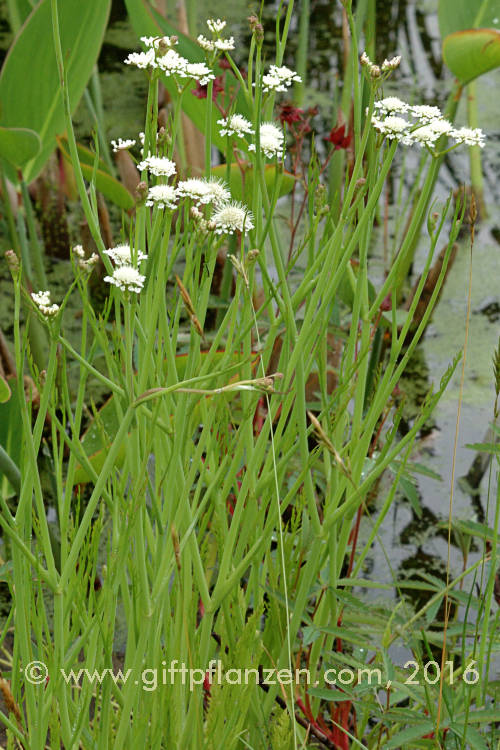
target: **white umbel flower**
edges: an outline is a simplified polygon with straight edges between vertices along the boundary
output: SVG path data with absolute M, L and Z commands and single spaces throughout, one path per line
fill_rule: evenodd
M 234 135 L 240 138 L 244 138 L 246 134 L 253 134 L 253 129 L 252 124 L 243 116 L 236 113 L 222 119 L 218 120 L 218 124 L 222 126 L 219 131 L 221 136 L 229 136 Z
M 281 156 L 283 152 L 284 136 L 282 131 L 274 123 L 268 122 L 260 124 L 260 147 L 267 158 L 272 158 Z M 248 149 L 255 152 L 255 144 L 251 144 Z
M 483 131 L 479 128 L 472 129 L 465 127 L 458 129 L 452 129 L 451 135 L 458 145 L 459 144 L 463 143 L 467 145 L 474 146 L 484 147 L 485 143 L 485 136 Z
M 231 234 L 237 231 L 248 231 L 254 228 L 252 213 L 241 203 L 233 202 L 220 207 L 212 216 L 211 221 L 215 226 L 214 230 L 216 234 Z
M 36 293 L 31 293 L 32 299 L 44 317 L 49 318 L 54 317 L 58 313 L 60 309 L 59 305 L 51 303 L 51 291 L 40 291 Z
M 166 157 L 148 156 L 137 165 L 140 172 L 146 169 L 153 175 L 170 177 L 176 174 L 176 166 L 174 162 Z
M 158 68 L 167 76 L 176 75 L 182 77 L 187 77 L 187 72 L 188 60 L 180 55 L 174 49 L 168 49 L 167 52 L 156 60 Z
M 84 248 L 79 244 L 73 247 L 72 251 L 76 261 L 78 267 L 82 270 L 87 271 L 91 271 L 98 261 L 99 257 L 95 252 L 88 258 L 86 258 Z
M 156 206 L 161 209 L 175 209 L 177 206 L 177 192 L 175 188 L 169 185 L 160 184 L 149 188 L 149 189 L 145 206 Z
M 387 97 L 381 100 L 375 101 L 374 106 L 375 109 L 380 110 L 381 113 L 403 113 L 408 112 L 410 108 L 408 104 L 397 97 L 393 96 L 391 97 Z
M 230 51 L 235 49 L 235 42 L 234 37 L 230 36 L 232 37 L 226 38 L 221 38 L 214 40 L 213 44 L 217 50 L 222 51 Z
M 215 34 L 219 34 L 226 26 L 227 22 L 220 19 L 207 19 L 207 25 L 210 31 Z
M 124 139 L 118 138 L 118 140 L 111 140 L 112 149 L 114 153 L 117 153 L 118 151 L 127 150 L 135 145 L 136 141 L 133 139 Z
M 411 130 L 412 124 L 403 118 L 395 115 L 390 115 L 382 119 L 374 115 L 373 114 L 371 121 L 376 130 L 383 134 L 389 139 L 396 139 L 408 145 L 413 142 Z
M 142 36 L 141 40 L 147 47 L 151 47 L 157 51 L 161 44 L 164 47 L 172 47 L 179 42 L 176 37 L 163 36 L 151 37 Z
M 411 136 L 413 141 L 422 147 L 425 146 L 432 147 L 439 138 L 441 134 L 438 132 L 429 125 L 423 125 L 419 127 L 412 131 Z
M 145 279 L 145 276 L 141 275 L 137 269 L 129 265 L 123 265 L 115 268 L 112 275 L 104 277 L 104 281 L 105 281 L 117 287 L 122 291 L 128 291 L 136 293 L 139 293 L 143 287 Z
M 158 67 L 157 66 L 154 48 L 150 48 L 145 52 L 138 52 L 130 53 L 124 61 L 125 64 L 129 65 L 133 65 L 141 69 L 154 68 Z
M 204 35 L 200 34 L 197 38 L 197 42 L 199 46 L 203 49 L 208 52 L 214 51 L 216 49 L 214 41 L 207 39 Z
M 117 266 L 128 265 L 132 264 L 132 252 L 131 247 L 127 244 L 122 244 L 112 248 L 110 248 L 104 251 L 114 262 Z M 137 260 L 140 261 L 146 259 L 147 255 L 137 250 Z
M 279 92 L 284 92 L 291 86 L 294 81 L 301 82 L 301 78 L 297 73 L 285 66 L 279 67 L 271 64 L 268 74 L 265 74 L 262 79 L 263 87 L 264 92 L 272 91 Z
M 207 85 L 210 80 L 215 80 L 215 76 L 213 72 L 209 69 L 205 63 L 188 63 L 186 67 L 186 74 L 190 77 L 197 81 L 203 86 Z
M 416 105 L 410 107 L 410 111 L 413 116 L 419 119 L 422 124 L 425 124 L 437 119 L 442 119 L 442 113 L 440 109 L 436 106 L 424 105 Z

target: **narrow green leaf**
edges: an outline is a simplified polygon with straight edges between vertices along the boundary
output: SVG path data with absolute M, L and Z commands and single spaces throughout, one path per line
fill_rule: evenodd
M 473 443 L 471 444 L 465 444 L 467 448 L 478 451 L 488 453 L 500 453 L 500 443 Z

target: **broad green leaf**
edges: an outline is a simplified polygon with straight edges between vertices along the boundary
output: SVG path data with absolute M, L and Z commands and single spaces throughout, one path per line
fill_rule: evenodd
M 253 183 L 254 185 L 252 164 L 244 163 L 243 171 L 237 163 L 231 164 L 229 185 L 232 197 L 236 200 L 241 201 L 249 205 L 252 201 Z M 279 192 L 279 197 L 287 194 L 291 192 L 295 183 L 297 178 L 291 173 L 284 171 L 281 176 L 281 180 Z M 264 174 L 268 195 L 271 196 L 273 192 L 276 176 L 276 167 L 273 165 L 266 165 Z M 226 180 L 227 172 L 227 166 L 224 164 L 212 168 L 211 172 L 213 176 Z
M 454 32 L 480 28 L 500 29 L 500 17 L 498 0 L 439 0 L 438 14 L 440 33 L 443 39 Z
M 11 395 L 11 390 L 7 381 L 0 374 L 0 403 L 6 403 L 10 399 Z
M 204 52 L 194 41 L 180 32 L 152 8 L 146 0 L 125 0 L 130 21 L 137 35 L 138 39 L 143 36 L 176 35 L 179 39 L 176 51 L 191 62 L 201 62 L 205 60 Z M 195 86 L 194 82 L 188 91 L 184 93 L 182 100 L 182 109 L 195 125 L 203 131 L 206 115 L 206 100 L 196 98 L 191 92 Z M 220 136 L 217 121 L 222 117 L 217 107 L 212 107 L 212 143 L 223 152 L 226 147 L 226 137 Z M 236 96 L 236 111 L 248 118 L 250 114 L 243 92 L 239 90 Z M 172 78 L 163 76 L 162 81 L 174 101 L 179 97 L 176 86 Z
M 25 166 L 24 176 L 28 183 L 38 175 L 55 147 L 55 137 L 65 130 L 63 105 L 54 49 L 50 0 L 42 0 L 31 14 L 11 47 L 0 73 L 0 126 L 12 128 L 28 128 L 37 132 L 41 140 L 41 152 Z M 63 54 L 66 68 L 71 109 L 75 109 L 82 95 L 99 53 L 109 13 L 110 0 L 65 0 L 58 3 L 60 28 Z
M 19 30 L 33 9 L 36 3 L 35 0 L 7 0 L 7 5 L 8 9 L 10 26 L 14 34 L 17 34 Z
M 36 157 L 40 150 L 41 146 L 41 142 L 37 133 L 31 129 L 23 128 L 8 128 L 0 127 L 0 158 L 4 159 L 15 167 L 21 168 L 32 159 Z
M 99 159 L 98 166 L 95 176 L 95 181 L 96 187 L 104 196 L 108 198 L 119 207 L 128 210 L 134 208 L 135 202 L 132 196 L 122 183 L 112 176 L 103 160 Z M 89 149 L 79 144 L 77 146 L 81 169 L 84 177 L 89 181 L 93 178 L 94 166 L 95 155 Z M 66 140 L 58 137 L 57 141 L 61 151 L 68 164 L 72 164 L 68 145 Z
M 473 29 L 465 31 L 458 31 L 447 36 L 443 42 L 443 57 L 447 66 L 460 82 L 464 84 L 468 83 L 477 77 L 495 68 L 500 66 L 500 31 L 492 29 Z

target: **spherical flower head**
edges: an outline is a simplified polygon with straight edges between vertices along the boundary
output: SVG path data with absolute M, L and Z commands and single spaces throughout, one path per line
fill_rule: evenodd
M 408 104 L 397 97 L 386 97 L 385 99 L 379 100 L 374 103 L 374 108 L 381 111 L 381 113 L 403 113 L 407 112 L 410 108 Z
M 474 146 L 484 147 L 485 143 L 485 136 L 483 131 L 479 128 L 472 129 L 472 128 L 463 127 L 459 129 L 452 129 L 451 135 L 458 145 L 459 144 L 463 143 L 467 145 Z
M 273 123 L 267 122 L 260 125 L 260 147 L 266 157 L 271 158 L 282 155 L 283 151 L 284 137 L 283 132 Z M 255 145 L 251 143 L 249 150 L 255 151 Z
M 127 244 L 122 244 L 112 248 L 110 248 L 104 251 L 113 261 L 117 266 L 128 265 L 132 264 L 132 248 Z M 137 253 L 137 260 L 140 261 L 146 259 L 147 255 L 138 250 Z
M 214 227 L 215 234 L 232 234 L 236 231 L 242 232 L 250 230 L 254 228 L 252 213 L 242 204 L 236 202 L 232 202 L 224 205 L 217 210 L 211 217 L 211 222 Z
M 221 136 L 229 136 L 234 135 L 240 138 L 244 138 L 246 134 L 253 134 L 253 129 L 252 124 L 243 116 L 236 113 L 220 120 L 218 120 L 218 124 L 222 126 L 219 131 Z
M 118 151 L 127 150 L 135 145 L 136 141 L 132 139 L 125 139 L 118 138 L 118 140 L 111 140 L 112 149 L 114 153 L 117 153 Z
M 197 205 L 213 203 L 215 205 L 228 202 L 231 197 L 230 193 L 225 183 L 215 178 L 211 178 L 207 180 L 203 178 L 191 178 L 179 182 L 177 186 L 177 192 L 180 197 L 189 198 Z
M 146 52 L 130 53 L 125 60 L 125 64 L 129 65 L 133 65 L 141 69 L 154 68 L 158 67 L 157 66 L 154 48 L 149 48 Z
M 411 107 L 410 106 L 410 111 L 413 116 L 419 119 L 422 124 L 428 123 L 436 119 L 444 119 L 440 109 L 438 107 L 427 105 L 416 105 Z
M 157 67 L 167 76 L 175 75 L 181 77 L 187 77 L 187 72 L 188 60 L 180 55 L 174 49 L 168 49 L 165 54 L 157 58 Z
M 148 156 L 138 164 L 138 168 L 141 172 L 146 169 L 152 174 L 156 176 L 164 176 L 169 177 L 176 174 L 176 166 L 174 162 L 166 157 Z
M 213 72 L 209 69 L 205 63 L 188 63 L 186 67 L 186 75 L 198 81 L 202 85 L 208 85 L 210 80 L 215 80 L 215 76 Z
M 231 199 L 231 195 L 227 183 L 215 177 L 211 177 L 207 182 L 207 195 L 210 201 L 216 208 L 228 203 Z
M 57 304 L 51 304 L 51 295 L 50 291 L 40 291 L 37 293 L 31 293 L 32 300 L 45 318 L 52 318 L 59 312 L 60 308 Z
M 112 275 L 104 277 L 104 281 L 109 283 L 124 291 L 139 293 L 143 287 L 145 279 L 145 276 L 141 275 L 137 269 L 129 265 L 123 265 L 115 268 Z
M 177 192 L 175 188 L 169 185 L 160 184 L 152 187 L 149 189 L 145 206 L 156 206 L 161 209 L 175 209 L 177 206 Z

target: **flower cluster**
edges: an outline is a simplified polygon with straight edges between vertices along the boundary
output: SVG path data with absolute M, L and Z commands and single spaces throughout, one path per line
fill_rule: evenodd
M 232 36 L 228 38 L 224 38 L 220 36 L 226 25 L 226 22 L 219 19 L 207 19 L 207 25 L 212 35 L 212 41 L 201 34 L 197 37 L 197 41 L 200 47 L 207 52 L 220 52 L 233 50 L 235 46 L 234 38 Z
M 368 56 L 366 52 L 363 52 L 360 58 L 360 63 L 367 71 L 371 79 L 378 79 L 382 77 L 386 77 L 401 64 L 401 56 L 395 56 L 390 59 L 385 59 L 383 63 L 380 66 L 373 63 Z
M 234 135 L 237 137 L 241 138 L 245 137 L 245 134 L 252 134 L 254 131 L 251 123 L 243 116 L 236 113 L 225 118 L 218 120 L 218 124 L 222 126 L 219 131 L 221 136 L 229 136 Z
M 167 76 L 175 76 L 179 78 L 190 78 L 198 81 L 205 86 L 210 80 L 214 80 L 215 76 L 205 63 L 191 63 L 173 48 L 178 41 L 177 37 L 141 37 L 141 41 L 147 48 L 146 52 L 130 53 L 124 63 L 144 69 L 157 69 Z
M 215 226 L 214 230 L 216 234 L 232 233 L 237 230 L 241 232 L 250 230 L 254 228 L 253 217 L 252 213 L 246 207 L 239 203 L 235 202 L 231 202 L 224 205 L 213 214 L 211 220 Z
M 31 298 L 44 317 L 51 318 L 58 314 L 60 309 L 59 305 L 51 303 L 51 295 L 50 291 L 40 291 L 37 293 L 31 293 Z
M 104 281 L 108 282 L 123 291 L 129 291 L 139 293 L 144 285 L 145 278 L 133 264 L 133 253 L 131 247 L 127 244 L 122 244 L 113 248 L 109 248 L 104 252 L 115 262 L 115 267 L 111 276 L 104 277 Z M 148 257 L 138 249 L 135 257 L 137 262 L 144 260 Z
M 139 171 L 147 170 L 152 174 L 156 176 L 162 176 L 169 177 L 176 174 L 176 166 L 174 162 L 166 157 L 148 156 L 137 165 Z
M 301 82 L 301 78 L 297 73 L 285 66 L 279 67 L 271 64 L 269 72 L 262 77 L 263 91 L 266 92 L 272 91 L 277 92 L 285 92 L 291 86 L 294 81 Z
M 260 125 L 259 133 L 260 137 L 260 147 L 266 157 L 270 158 L 279 157 L 283 154 L 284 144 L 284 136 L 282 130 L 273 123 L 269 122 L 265 122 Z M 251 144 L 248 150 L 255 151 L 256 149 L 255 144 Z
M 120 289 L 121 291 L 139 293 L 144 286 L 145 276 L 140 274 L 137 269 L 130 265 L 124 265 L 118 266 L 114 269 L 112 276 L 105 276 L 104 280 Z
M 282 130 L 272 122 L 265 122 L 260 125 L 259 131 L 260 147 L 266 158 L 282 157 L 284 148 L 284 135 Z M 221 136 L 235 136 L 239 138 L 244 138 L 248 135 L 254 135 L 254 130 L 251 123 L 243 116 L 237 113 L 217 121 L 220 126 L 219 132 Z M 251 152 L 256 150 L 256 145 L 251 143 L 248 147 Z
M 118 151 L 127 150 L 135 145 L 136 141 L 132 139 L 124 139 L 118 138 L 118 140 L 111 140 L 112 149 L 114 153 L 117 153 Z
M 82 270 L 87 271 L 91 271 L 98 261 L 99 257 L 95 252 L 87 259 L 82 245 L 75 245 L 73 248 L 73 254 L 74 254 L 77 266 Z
M 457 129 L 444 117 L 438 107 L 427 105 L 410 105 L 396 97 L 388 97 L 375 102 L 376 114 L 372 115 L 371 122 L 375 129 L 389 139 L 395 139 L 405 145 L 412 145 L 416 144 L 422 147 L 432 148 L 442 135 L 451 137 L 457 145 L 462 144 L 484 146 L 484 133 L 479 129 L 461 128 Z
M 215 206 L 222 206 L 230 201 L 231 195 L 225 183 L 215 178 L 206 179 L 191 178 L 179 182 L 177 186 L 177 193 L 179 197 L 191 199 L 195 204 L 201 204 L 205 205 L 211 203 Z
M 128 244 L 122 244 L 112 248 L 110 248 L 104 251 L 113 261 L 117 266 L 132 265 L 132 250 Z M 145 254 L 138 250 L 137 255 L 137 260 L 140 261 L 148 258 Z

